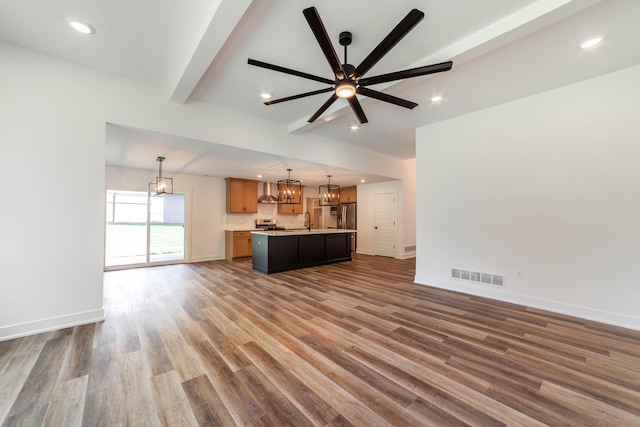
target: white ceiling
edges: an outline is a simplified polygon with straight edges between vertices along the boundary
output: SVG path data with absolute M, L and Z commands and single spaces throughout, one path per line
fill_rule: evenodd
M 185 2 L 146 0 L 58 0 L 3 0 L 0 4 L 0 40 L 162 89 L 169 100 L 183 104 L 193 98 L 282 124 L 292 133 L 312 133 L 403 159 L 415 157 L 415 128 L 435 122 L 565 85 L 640 63 L 640 51 L 635 44 L 640 38 L 640 0 L 398 0 L 391 2 L 328 0 L 192 0 Z M 339 100 L 312 125 L 305 122 L 328 97 L 328 93 L 265 107 L 258 94 L 267 90 L 277 98 L 324 88 L 324 84 L 248 65 L 248 57 L 332 79 L 331 71 L 301 11 L 315 5 L 341 59 L 344 53 L 337 41 L 340 31 L 352 31 L 354 40 L 348 51 L 349 62 L 357 65 L 413 7 L 425 12 L 426 17 L 367 74 L 368 76 L 451 60 L 455 64 L 450 72 L 371 87 L 419 103 L 417 108 L 409 110 L 376 100 L 359 98 L 370 122 L 353 131 L 349 127 L 358 122 L 345 100 Z M 373 183 L 385 177 L 362 176 L 356 171 L 334 170 L 308 162 L 293 161 L 259 153 L 111 125 L 107 133 L 107 164 L 150 169 L 149 158 L 156 158 L 158 146 L 170 146 L 179 160 L 167 171 L 222 176 L 245 165 L 247 177 L 260 167 L 282 171 L 285 164 L 301 170 L 298 178 L 313 186 L 329 173 L 343 177 L 342 185 L 350 185 L 364 178 Z M 85 36 L 72 32 L 66 23 L 69 17 L 81 18 L 96 28 L 96 34 Z M 593 35 L 603 37 L 603 43 L 586 51 L 578 46 Z M 436 94 L 445 98 L 437 104 L 430 100 Z
M 106 156 L 109 165 L 143 169 L 155 168 L 156 173 L 159 165 L 155 160 L 159 153 L 167 157 L 163 164 L 163 175 L 170 176 L 166 172 L 222 177 L 232 177 L 261 180 L 274 183 L 287 177 L 286 168 L 292 168 L 291 179 L 300 180 L 303 185 L 313 187 L 327 183 L 327 175 L 331 175 L 332 183 L 344 186 L 356 185 L 363 181 L 370 183 L 388 181 L 390 178 L 285 157 L 218 144 L 117 125 L 109 124 L 107 130 Z M 150 174 L 150 179 L 158 174 Z

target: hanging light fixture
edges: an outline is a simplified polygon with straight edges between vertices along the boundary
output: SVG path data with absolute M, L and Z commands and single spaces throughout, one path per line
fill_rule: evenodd
M 299 204 L 302 202 L 301 197 L 301 181 L 291 179 L 291 173 L 292 169 L 287 169 L 288 173 L 288 178 L 283 180 L 277 180 L 277 203 L 282 204 Z
M 149 186 L 150 193 L 155 193 L 155 195 L 173 194 L 173 182 L 172 178 L 166 178 L 162 176 L 162 163 L 165 159 L 165 157 L 158 156 L 156 160 L 159 162 L 159 171 L 158 176 L 154 180 L 150 181 Z
M 324 185 L 319 185 L 319 198 L 320 206 L 339 206 L 340 189 L 340 185 L 332 185 L 330 181 L 332 175 L 327 175 L 328 179 L 328 183 Z

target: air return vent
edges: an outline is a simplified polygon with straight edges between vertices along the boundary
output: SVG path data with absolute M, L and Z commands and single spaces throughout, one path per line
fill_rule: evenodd
M 485 284 L 504 287 L 506 284 L 506 276 L 501 274 L 488 273 L 462 269 L 458 268 L 451 268 L 451 277 L 457 279 L 475 282 Z
M 416 251 L 416 245 L 412 245 L 408 246 L 405 246 L 405 252 L 411 252 Z

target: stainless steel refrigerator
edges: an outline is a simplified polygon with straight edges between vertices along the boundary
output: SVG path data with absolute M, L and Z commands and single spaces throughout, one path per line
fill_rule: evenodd
M 346 229 L 350 229 L 357 230 L 357 203 L 344 203 L 339 206 L 339 211 L 340 215 L 338 220 L 339 228 Z M 355 252 L 357 247 L 357 233 L 351 233 L 351 248 L 352 252 Z

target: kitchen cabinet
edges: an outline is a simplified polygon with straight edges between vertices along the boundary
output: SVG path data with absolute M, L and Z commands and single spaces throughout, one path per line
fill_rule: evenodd
M 266 232 L 253 232 L 253 245 L 252 268 L 257 271 L 268 274 L 296 269 L 352 260 L 351 247 L 351 231 L 334 230 L 328 230 L 289 232 L 284 231 Z
M 258 181 L 233 178 L 227 178 L 226 211 L 228 213 L 258 213 Z
M 350 187 L 341 187 L 340 190 L 340 202 L 343 203 L 348 203 L 357 202 L 357 188 L 356 186 L 352 186 Z
M 225 259 L 230 260 L 235 258 L 252 256 L 252 235 L 250 231 L 225 231 Z
M 278 204 L 278 213 L 281 214 L 302 214 L 304 213 L 303 206 L 304 208 L 303 203 L 299 203 L 301 204 Z M 303 197 L 304 193 L 304 189 L 302 189 L 302 193 L 300 199 L 301 201 L 305 199 Z

